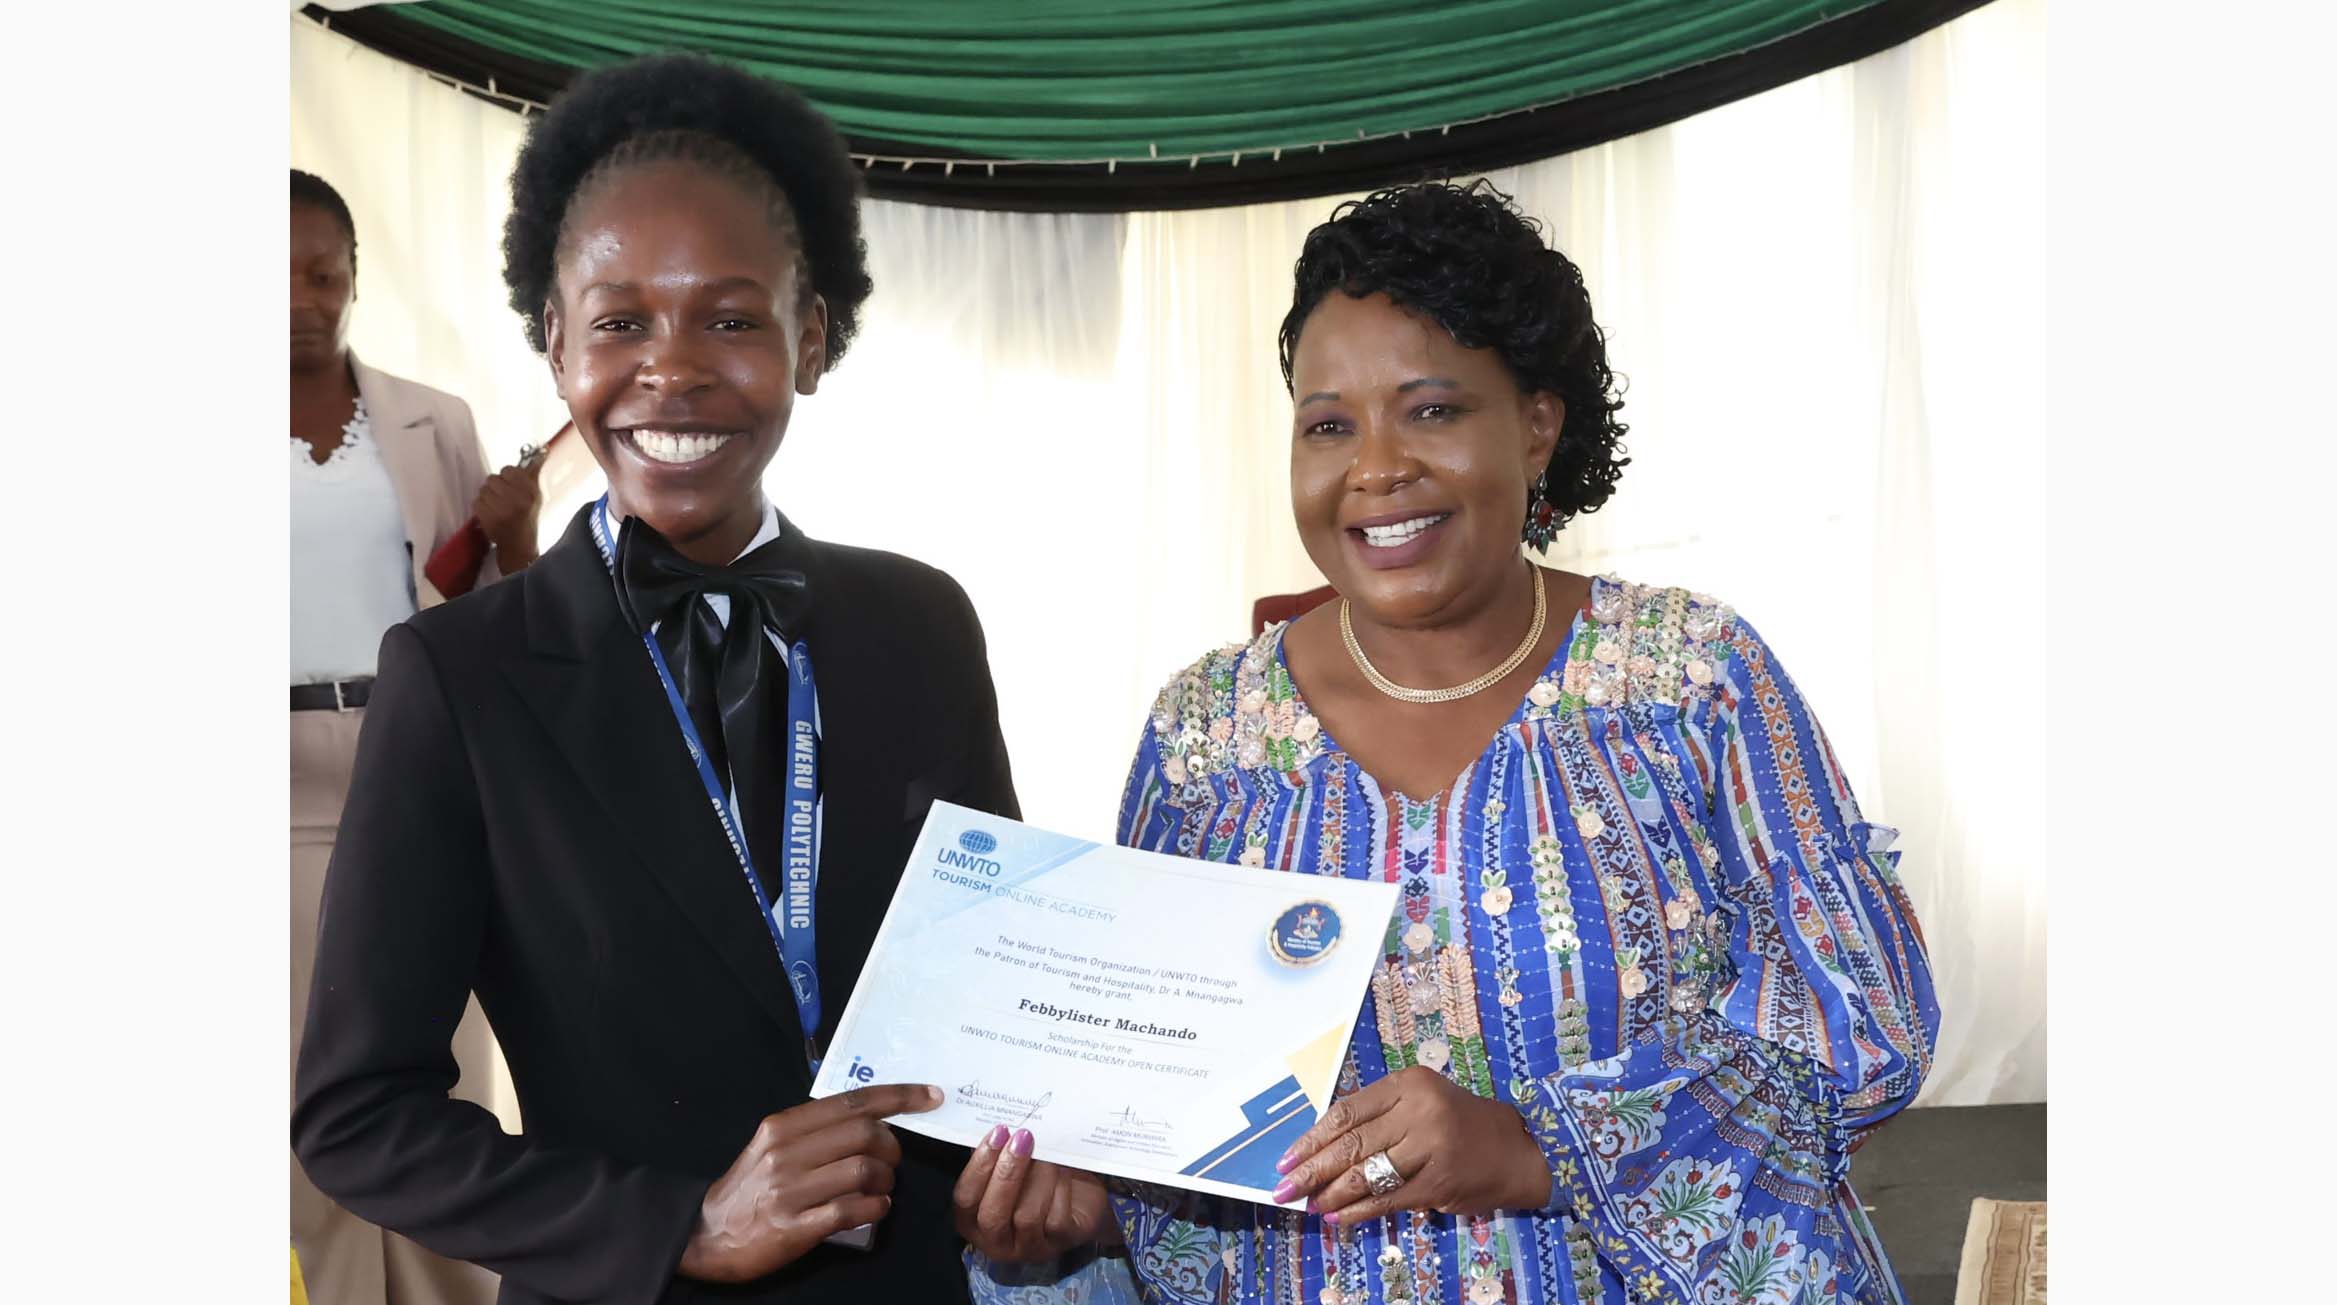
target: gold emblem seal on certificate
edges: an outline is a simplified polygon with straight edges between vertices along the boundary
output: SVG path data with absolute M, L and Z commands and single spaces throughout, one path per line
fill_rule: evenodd
M 1269 930 L 1269 947 L 1275 958 L 1286 965 L 1302 967 L 1318 963 L 1334 949 L 1343 933 L 1339 914 L 1327 901 L 1309 900 L 1290 907 L 1278 916 Z

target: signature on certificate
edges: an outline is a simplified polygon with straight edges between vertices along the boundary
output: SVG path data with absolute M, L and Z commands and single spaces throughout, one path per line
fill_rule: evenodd
M 1131 1106 L 1109 1117 L 1116 1124 L 1124 1128 L 1143 1130 L 1159 1130 L 1167 1127 L 1167 1121 L 1144 1119 L 1137 1114 Z
M 1044 1092 L 1034 1097 L 985 1088 L 977 1080 L 958 1087 L 955 1097 L 980 1110 L 1002 1116 L 1021 1110 L 1022 1114 L 1011 1122 L 1018 1127 L 1039 1117 L 1052 1100 L 1052 1091 Z

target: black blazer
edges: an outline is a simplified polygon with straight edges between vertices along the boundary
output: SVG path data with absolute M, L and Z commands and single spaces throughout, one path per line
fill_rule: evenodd
M 809 1073 L 793 999 L 765 927 L 691 765 L 650 660 L 623 620 L 589 528 L 589 506 L 532 568 L 388 631 L 323 896 L 316 967 L 291 1120 L 295 1152 L 318 1188 L 350 1210 L 442 1254 L 500 1271 L 503 1302 L 913 1301 L 966 1299 L 948 1198 L 967 1152 L 905 1133 L 894 1203 L 871 1253 L 825 1246 L 756 1285 L 718 1289 L 672 1276 L 703 1196 L 766 1115 L 808 1100 Z M 979 624 L 963 591 L 946 574 L 899 556 L 811 541 L 783 521 L 782 538 L 811 587 L 807 637 L 819 680 L 825 809 L 816 907 L 826 1040 L 843 1009 L 932 800 L 1018 816 Z M 506 1136 L 488 1111 L 447 1096 L 458 1075 L 449 1038 L 474 989 L 506 1055 L 526 1126 Z

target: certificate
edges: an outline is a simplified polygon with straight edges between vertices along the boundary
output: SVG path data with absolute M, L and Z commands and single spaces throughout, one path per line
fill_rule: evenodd
M 1396 885 L 1227 866 L 1079 840 L 945 803 L 934 804 L 812 1089 L 816 1098 L 879 1082 L 930 1082 L 946 1094 L 939 1109 L 892 1119 L 894 1126 L 972 1147 L 998 1124 L 1033 1131 L 1036 1157 L 1081 1169 L 1264 1203 L 1280 1180 L 1274 1162 L 1326 1109 L 1396 902 Z

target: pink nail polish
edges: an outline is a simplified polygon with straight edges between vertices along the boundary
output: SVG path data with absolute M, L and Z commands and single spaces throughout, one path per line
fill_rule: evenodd
M 1279 1185 L 1273 1192 L 1273 1200 L 1277 1203 L 1288 1202 L 1296 1193 L 1295 1183 L 1287 1180 Z
M 984 1139 L 985 1148 L 995 1150 L 1003 1148 L 1008 1140 L 1009 1132 L 1005 1125 L 1001 1124 L 995 1126 Z
M 1276 1161 L 1276 1169 L 1278 1173 L 1287 1173 L 1297 1165 L 1297 1159 L 1294 1152 L 1286 1152 Z
M 1338 1215 L 1334 1212 L 1325 1214 L 1322 1217 L 1325 1223 L 1331 1225 L 1336 1225 L 1339 1221 Z
M 1034 1146 L 1034 1136 L 1029 1130 L 1016 1130 L 1013 1137 L 1012 1148 L 1015 1155 L 1027 1157 L 1032 1154 Z

